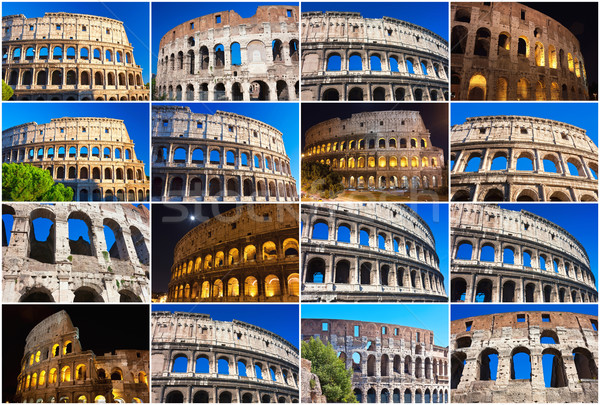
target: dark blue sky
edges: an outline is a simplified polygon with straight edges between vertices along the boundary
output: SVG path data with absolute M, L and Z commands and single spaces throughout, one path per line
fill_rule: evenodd
M 593 103 L 487 103 L 452 103 L 451 110 L 451 126 L 456 125 L 463 124 L 468 117 L 473 117 L 495 115 L 514 115 L 529 116 L 550 119 L 570 124 L 581 128 L 587 130 L 587 136 L 598 146 L 598 105 Z
M 178 25 L 196 18 L 218 12 L 233 10 L 245 19 L 255 14 L 257 6 L 262 5 L 294 5 L 298 6 L 299 2 L 283 2 L 265 3 L 243 2 L 233 2 L 229 3 L 221 2 L 152 2 L 152 72 L 156 74 L 156 63 L 159 50 L 160 41 L 167 32 Z
M 290 167 L 294 178 L 296 179 L 298 192 L 300 184 L 299 177 L 300 173 L 299 156 L 299 108 L 298 103 L 262 103 L 258 104 L 248 103 L 187 103 L 178 105 L 188 106 L 194 113 L 214 114 L 217 110 L 231 112 L 255 119 L 272 126 L 282 132 L 286 153 L 290 159 Z M 153 103 L 153 105 L 173 105 L 169 103 Z
M 579 241 L 585 248 L 589 258 L 591 270 L 596 279 L 596 286 L 598 286 L 598 208 L 597 204 L 568 204 L 568 210 L 566 205 L 559 203 L 544 203 L 516 204 L 512 203 L 510 204 L 498 204 L 503 208 L 517 211 L 524 210 L 540 216 L 560 226 L 565 229 Z
M 299 304 L 246 304 L 152 304 L 152 311 L 162 311 L 195 313 L 210 314 L 213 320 L 230 321 L 234 319 L 258 326 L 274 333 L 285 339 L 297 348 L 299 347 Z
M 2 103 L 2 130 L 18 125 L 34 121 L 40 124 L 49 123 L 52 118 L 73 117 L 103 117 L 123 120 L 129 135 L 134 143 L 136 157 L 144 162 L 146 175 L 149 175 L 149 116 L 148 105 L 133 103 L 91 103 L 49 103 L 41 102 L 31 103 Z
M 434 332 L 434 341 L 436 345 L 447 347 L 449 343 L 448 320 L 448 306 L 444 304 L 341 304 L 309 304 L 303 303 L 301 309 L 301 319 L 338 319 L 377 322 L 387 323 L 430 330 Z
M 437 34 L 448 41 L 448 2 L 387 2 L 383 3 L 373 2 L 309 2 L 303 1 L 301 7 L 301 12 L 314 11 L 333 11 L 360 12 L 363 17 L 372 18 L 381 18 L 385 16 L 409 22 L 425 28 Z
M 105 17 L 115 19 L 123 22 L 129 42 L 132 44 L 135 63 L 143 68 L 143 83 L 148 83 L 150 78 L 149 59 L 150 44 L 149 39 L 149 7 L 147 2 L 97 2 L 85 1 L 82 2 L 2 2 L 2 16 L 24 14 L 27 18 L 42 17 L 47 12 L 64 12 L 86 14 Z

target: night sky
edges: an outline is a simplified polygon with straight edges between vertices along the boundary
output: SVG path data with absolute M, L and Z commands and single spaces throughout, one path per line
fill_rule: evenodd
M 2 352 L 2 374 L 3 402 L 10 401 L 16 392 L 17 381 L 27 336 L 34 327 L 47 317 L 64 309 L 69 315 L 74 326 L 79 328 L 79 334 L 82 350 L 92 350 L 97 356 L 119 349 L 128 349 L 149 350 L 149 305 L 131 304 L 109 305 L 111 304 L 89 305 L 3 305 L 2 312 L 3 347 Z
M 174 249 L 179 240 L 189 231 L 201 223 L 213 217 L 236 207 L 237 205 L 231 204 L 153 204 L 152 211 L 152 292 L 167 292 L 168 284 L 170 280 L 170 270 L 173 263 Z M 189 219 L 192 214 L 196 220 Z
M 431 140 L 433 146 L 441 147 L 444 151 L 444 155 L 447 161 L 448 155 L 448 103 L 327 103 L 302 103 L 302 115 L 301 132 L 302 150 L 305 146 L 305 133 L 310 127 L 326 120 L 338 117 L 342 119 L 350 118 L 351 114 L 370 111 L 401 110 L 419 111 L 427 129 L 431 132 Z

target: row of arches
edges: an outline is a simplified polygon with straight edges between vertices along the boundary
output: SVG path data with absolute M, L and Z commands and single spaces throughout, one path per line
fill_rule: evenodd
M 31 397 L 22 401 L 25 403 L 41 403 L 45 402 L 52 403 L 87 403 L 91 402 L 98 403 L 105 403 L 110 402 L 104 395 L 88 394 L 81 394 L 77 393 L 72 396 L 70 395 L 60 395 L 57 397 L 53 395 L 46 396 L 46 401 L 44 401 L 44 397 Z M 112 395 L 112 400 L 116 403 L 144 403 L 139 397 L 133 397 L 129 400 L 127 400 L 118 395 Z
M 384 377 L 403 375 L 413 376 L 419 379 L 434 380 L 441 376 L 447 376 L 447 362 L 438 359 L 424 358 L 417 356 L 413 357 L 409 355 L 401 356 L 396 354 L 391 357 L 386 354 L 381 355 L 378 362 L 376 355 L 370 354 L 363 355 L 359 352 L 354 352 L 349 360 L 351 360 L 353 372 L 371 377 L 373 376 Z M 341 352 L 337 355 L 346 363 L 346 353 Z M 423 351 L 421 345 L 416 345 L 415 353 Z M 375 343 L 369 342 L 368 350 L 374 350 Z
M 86 95 L 88 92 L 80 91 L 73 93 L 67 90 L 58 94 L 42 94 L 37 90 L 33 96 L 23 95 L 23 91 L 19 91 L 19 95 L 13 95 L 10 100 L 19 100 L 26 101 L 35 99 L 37 101 L 45 101 L 49 100 L 56 101 L 74 101 L 78 100 L 83 101 L 90 101 L 94 99 L 97 101 L 148 101 L 149 97 L 147 94 L 141 94 L 137 95 L 135 94 L 121 95 L 121 96 L 109 94 L 103 94 L 97 91 L 93 91 L 91 96 Z
M 335 169 L 359 169 L 367 167 L 370 168 L 384 169 L 407 168 L 425 168 L 430 167 L 437 168 L 438 166 L 438 157 L 417 156 L 407 157 L 402 155 L 399 159 L 395 156 L 366 156 L 359 156 L 357 157 L 349 157 L 347 158 L 321 159 L 320 162 L 329 166 Z
M 192 101 L 242 101 L 257 100 L 266 101 L 271 100 L 286 101 L 298 99 L 299 93 L 299 81 L 289 83 L 284 80 L 275 80 L 271 85 L 261 80 L 255 80 L 249 83 L 234 81 L 233 83 L 213 82 L 204 82 L 196 85 L 192 83 L 187 84 L 163 85 L 158 85 L 158 94 L 160 98 L 179 101 L 183 100 Z
M 495 187 L 482 191 L 478 195 L 473 191 L 474 185 L 467 189 L 457 186 L 453 186 L 453 193 L 450 201 L 473 201 L 475 197 L 475 201 L 579 201 L 597 201 L 597 196 L 592 192 L 585 190 L 579 193 L 579 197 L 571 197 L 571 190 L 561 191 L 556 191 L 544 192 L 543 198 L 538 191 L 532 187 L 521 187 L 511 194 L 506 192 L 499 187 Z
M 308 146 L 305 150 L 309 155 L 315 155 L 328 153 L 332 152 L 371 149 L 392 149 L 396 148 L 405 149 L 422 149 L 430 147 L 429 136 L 411 136 L 407 137 L 397 137 L 360 138 L 343 141 L 338 141 Z
M 115 88 L 126 88 L 143 86 L 141 73 L 129 73 L 114 71 L 116 72 L 101 70 L 91 70 L 58 68 L 26 69 L 28 68 L 17 69 L 13 68 L 8 71 L 8 78 L 7 83 L 12 86 L 67 86 L 90 86 L 89 88 L 96 86 L 115 86 Z
M 287 238 L 277 243 L 270 240 L 262 243 L 259 251 L 254 244 L 249 244 L 244 247 L 239 249 L 235 247 L 228 250 L 222 250 L 198 256 L 177 264 L 173 266 L 171 272 L 173 280 L 190 275 L 223 267 L 236 266 L 245 263 L 250 263 L 274 261 L 284 260 L 290 258 L 298 257 L 299 251 L 298 241 L 294 238 Z
M 105 167 L 103 172 L 100 167 L 92 167 L 90 172 L 89 168 L 85 166 L 81 167 L 73 166 L 56 166 L 48 166 L 46 169 L 54 179 L 61 180 L 97 180 L 100 182 L 127 181 L 132 183 L 139 182 L 145 182 L 145 178 L 141 169 L 125 168 L 117 168 L 113 171 L 113 167 Z
M 376 181 L 376 176 L 368 176 L 365 180 L 365 176 L 349 177 L 342 177 L 342 185 L 348 189 L 363 189 L 367 188 L 372 189 L 399 189 L 408 190 L 409 188 L 414 190 L 419 189 L 429 189 L 439 187 L 438 178 L 439 177 L 434 175 L 430 177 L 423 175 L 422 177 L 416 176 L 401 176 L 398 179 L 398 176 L 393 175 L 388 177 L 384 176 L 379 176 Z
M 72 302 L 106 302 L 102 296 L 102 290 L 96 286 L 82 286 L 72 291 Z M 52 292 L 45 287 L 37 286 L 25 290 L 17 302 L 56 302 L 52 293 Z M 118 292 L 119 302 L 142 302 L 141 296 L 126 288 L 121 288 Z M 149 273 L 147 273 L 145 277 L 149 278 Z
M 127 64 L 134 64 L 132 53 L 128 51 L 119 50 L 102 47 L 72 46 L 68 47 L 65 45 L 44 45 L 40 46 L 10 46 L 3 49 L 3 62 L 7 62 L 10 53 L 13 62 L 19 62 L 23 60 L 28 62 L 57 61 L 61 62 L 66 61 L 73 61 L 73 63 L 81 63 L 85 61 L 91 62 L 98 61 L 108 64 L 107 62 Z M 21 49 L 25 49 L 24 55 Z
M 14 148 L 4 152 L 4 162 L 18 162 L 27 160 L 64 159 L 71 159 L 92 158 L 116 160 L 135 160 L 135 156 L 132 149 L 128 148 L 121 149 L 120 147 L 111 147 L 91 146 L 92 145 L 79 147 L 75 146 L 48 146 L 24 148 Z
M 422 389 L 418 388 L 413 391 L 409 388 L 406 388 L 403 393 L 399 388 L 394 388 L 390 394 L 390 389 L 382 388 L 378 396 L 376 389 L 372 387 L 364 392 L 359 388 L 354 388 L 353 392 L 356 398 L 357 402 L 362 403 L 442 403 L 448 403 L 448 389 L 438 389 L 436 388 L 432 390 L 430 388 Z
M 112 381 L 120 381 L 124 380 L 123 371 L 118 367 L 113 367 L 109 375 L 107 375 L 106 371 L 102 368 L 97 369 L 95 375 L 91 375 L 85 364 L 79 364 L 72 368 L 67 365 L 57 368 L 52 368 L 49 370 L 42 370 L 37 372 L 22 374 L 19 382 L 17 388 L 20 392 L 42 388 L 52 385 L 60 385 L 60 383 L 65 383 L 73 381 L 102 380 L 109 379 Z M 139 372 L 131 371 L 131 381 L 148 385 L 148 377 L 146 372 L 142 371 Z
M 25 354 L 22 361 L 22 369 L 31 366 L 37 367 L 37 364 L 46 360 L 56 357 L 73 353 L 73 342 L 70 340 L 65 340 L 64 342 L 58 343 L 53 344 L 51 348 L 47 348 L 38 350 L 30 353 Z
M 338 101 L 342 100 L 355 101 L 363 101 L 367 100 L 380 101 L 390 100 L 401 101 L 439 101 L 448 100 L 448 93 L 441 89 L 429 89 L 422 87 L 392 86 L 392 90 L 386 90 L 386 86 L 381 86 L 373 85 L 372 90 L 357 86 L 352 86 L 347 89 L 345 87 L 341 96 L 340 89 L 335 87 L 323 86 L 320 95 L 320 100 L 327 101 Z
M 233 390 L 221 389 L 218 390 L 218 395 L 215 399 L 212 394 L 208 391 L 200 389 L 194 392 L 191 398 L 186 399 L 181 391 L 175 389 L 169 391 L 161 402 L 172 403 L 182 403 L 187 402 L 200 403 L 231 403 L 235 402 L 248 403 L 272 403 L 270 402 L 285 403 L 287 402 L 298 403 L 298 398 L 292 396 L 290 401 L 290 396 L 273 393 L 264 393 L 264 390 L 259 390 L 263 393 L 249 392 L 243 392 L 246 390 L 242 389 L 237 392 Z M 218 397 L 218 402 L 216 400 Z

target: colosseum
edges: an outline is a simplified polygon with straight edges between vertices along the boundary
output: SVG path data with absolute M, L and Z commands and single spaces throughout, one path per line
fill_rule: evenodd
M 595 277 L 590 267 L 590 260 L 584 246 L 566 230 L 544 218 L 526 211 L 515 211 L 488 204 L 454 204 L 450 207 L 451 245 L 451 302 L 597 302 L 598 296 Z M 594 228 L 598 225 L 594 222 L 589 224 Z
M 578 38 L 557 21 L 530 7 L 513 2 L 452 3 L 451 4 L 451 91 L 453 100 L 588 100 L 586 72 Z
M 271 302 L 275 301 L 296 302 L 299 297 L 299 283 L 298 206 L 294 204 L 250 204 L 239 206 L 198 225 L 181 238 L 175 247 L 174 258 L 168 290 L 167 300 L 171 302 L 253 302 Z
M 161 38 L 157 67 L 156 83 L 158 95 L 161 99 L 176 100 L 203 101 L 297 100 L 299 89 L 298 54 L 299 50 L 298 31 L 298 6 L 287 5 L 258 6 L 254 16 L 243 18 L 233 10 L 214 13 L 190 20 L 173 28 Z
M 448 100 L 448 43 L 444 38 L 424 28 L 408 22 L 388 17 L 378 19 L 362 17 L 359 12 L 329 12 L 302 12 L 302 100 L 385 100 L 389 101 L 418 100 Z
M 189 107 L 177 106 L 153 106 L 152 127 L 152 174 L 153 200 L 172 201 L 296 201 L 298 197 L 290 166 L 290 160 L 285 151 L 283 135 L 278 129 L 254 119 L 229 112 L 218 111 L 212 115 L 192 112 Z
M 450 159 L 454 164 L 451 170 L 451 201 L 598 201 L 598 147 L 586 134 L 585 130 L 566 123 L 540 118 L 521 116 L 485 116 L 468 118 L 465 123 L 452 126 Z
M 299 397 L 298 386 L 299 358 L 298 349 L 284 339 L 274 333 L 259 327 L 237 320 L 230 322 L 213 320 L 210 315 L 175 312 L 153 311 L 151 322 L 152 344 L 152 403 L 190 402 L 211 403 L 243 403 L 298 402 Z
M 326 344 L 330 343 L 339 356 L 346 364 L 346 369 L 353 369 L 352 384 L 357 401 L 361 403 L 448 403 L 448 347 L 434 345 L 434 333 L 429 330 L 384 323 L 329 319 L 302 319 L 301 324 L 302 340 L 307 341 L 311 338 L 318 338 Z
M 302 224 L 302 260 L 303 266 L 302 301 L 348 301 L 352 302 L 365 301 L 377 302 L 386 301 L 400 302 L 447 301 L 443 275 L 440 271 L 434 236 L 426 222 L 406 205 L 384 203 L 372 204 L 356 204 L 322 203 L 302 206 L 301 218 Z
M 49 123 L 39 124 L 35 122 L 25 123 L 2 131 L 2 162 L 7 163 L 27 164 L 49 171 L 55 181 L 62 183 L 74 191 L 74 200 L 83 201 L 144 201 L 149 199 L 150 192 L 149 181 L 146 176 L 143 162 L 136 157 L 134 145 L 122 120 L 109 118 L 91 117 L 65 117 L 52 119 Z
M 90 350 L 83 350 L 80 340 L 79 329 L 74 326 L 67 312 L 62 310 L 45 319 L 32 329 L 27 338 L 19 376 L 15 401 L 24 403 L 57 402 L 71 403 L 84 402 L 142 403 L 149 402 L 148 372 L 149 360 L 148 350 L 115 350 L 98 356 Z
M 2 42 L 3 64 L 2 77 L 14 90 L 14 100 L 61 100 L 140 101 L 149 99 L 149 90 L 145 88 L 142 78 L 142 68 L 134 63 L 133 48 L 127 37 L 123 22 L 114 19 L 90 15 L 56 12 L 48 12 L 42 17 L 28 18 L 24 15 L 3 16 Z
M 149 211 L 143 206 L 136 207 L 122 204 L 64 203 L 54 205 L 30 203 L 4 204 L 2 205 L 3 225 L 3 243 L 2 254 L 3 286 L 2 295 L 5 302 L 149 302 L 149 248 L 150 244 Z
M 451 402 L 459 403 L 597 403 L 598 393 L 598 316 L 564 312 L 521 311 L 470 317 L 451 321 Z
M 430 133 L 418 111 L 379 111 L 352 114 L 348 119 L 333 118 L 313 126 L 306 131 L 303 161 L 324 163 L 342 176 L 342 183 L 347 190 L 413 190 L 437 190 L 444 186 L 442 179 L 445 163 L 443 149 L 432 145 Z

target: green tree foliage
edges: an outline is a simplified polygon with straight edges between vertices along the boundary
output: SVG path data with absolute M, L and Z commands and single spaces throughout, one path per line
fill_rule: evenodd
M 3 80 L 2 81 L 2 100 L 4 101 L 6 101 L 10 100 L 10 99 L 14 93 L 13 89 Z
M 302 162 L 301 171 L 302 189 L 310 193 L 319 194 L 325 198 L 336 198 L 334 197 L 345 189 L 341 183 L 342 177 L 337 173 L 330 170 L 329 166 L 318 162 Z
M 301 348 L 302 357 L 312 362 L 311 371 L 319 377 L 322 391 L 329 403 L 356 403 L 357 401 L 352 389 L 352 370 L 347 370 L 343 361 L 339 359 L 336 352 L 329 342 L 326 347 L 320 339 L 315 339 L 311 337 L 308 343 L 302 341 Z
M 30 165 L 22 164 L 10 164 L 4 163 L 2 166 L 2 198 L 6 201 L 72 201 L 74 193 L 72 189 L 60 183 L 55 183 L 48 171 Z

